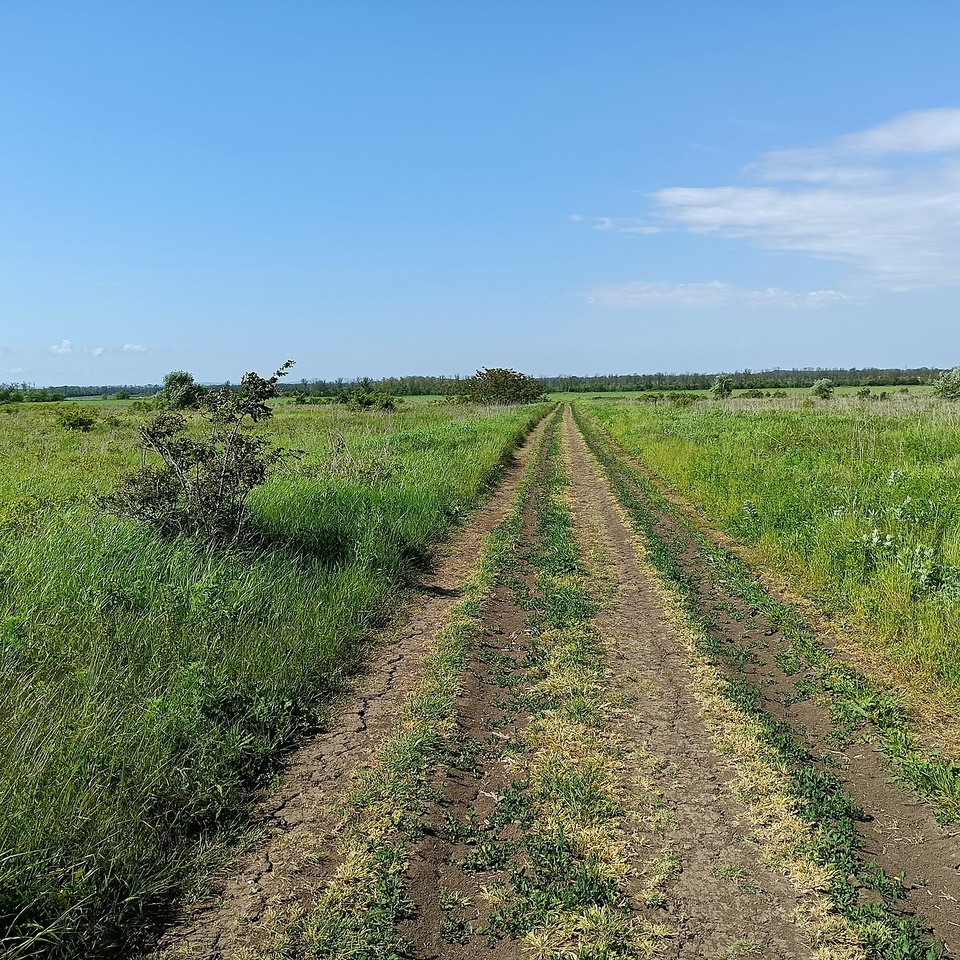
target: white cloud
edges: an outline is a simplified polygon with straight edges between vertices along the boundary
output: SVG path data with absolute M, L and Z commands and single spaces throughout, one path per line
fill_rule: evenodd
M 625 233 L 656 234 L 662 232 L 662 227 L 656 226 L 642 220 L 621 218 L 600 217 L 594 219 L 595 229 L 602 231 L 616 231 Z
M 849 301 L 849 295 L 833 290 L 823 290 L 807 292 L 794 292 L 776 288 L 751 290 L 718 281 L 676 284 L 663 281 L 634 281 L 597 286 L 589 293 L 587 299 L 604 306 L 633 308 L 755 306 L 799 308 L 828 306 Z
M 940 108 L 907 113 L 872 128 L 842 136 L 821 147 L 780 150 L 767 153 L 745 171 L 755 185 L 710 187 L 672 187 L 652 193 L 656 211 L 655 224 L 726 238 L 740 238 L 764 248 L 787 250 L 851 264 L 858 270 L 853 280 L 868 287 L 899 290 L 960 284 L 960 108 Z M 648 222 L 602 218 L 597 228 L 630 233 L 652 231 Z
M 127 343 L 121 348 L 123 353 L 139 353 L 146 352 L 147 348 L 146 346 L 139 344 L 131 344 Z
M 51 345 L 50 350 L 51 352 L 58 355 L 65 355 L 73 353 L 73 345 L 71 341 L 64 338 L 59 344 Z

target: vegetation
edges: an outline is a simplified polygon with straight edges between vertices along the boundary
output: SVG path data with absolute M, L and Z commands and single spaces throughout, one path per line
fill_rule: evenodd
M 309 727 L 328 693 L 359 658 L 364 636 L 395 607 L 399 589 L 438 539 L 482 497 L 504 458 L 543 410 L 416 407 L 377 419 L 338 405 L 303 409 L 284 405 L 263 427 L 267 442 L 304 451 L 249 496 L 250 519 L 262 534 L 258 542 L 221 542 L 216 549 L 187 537 L 161 538 L 146 524 L 111 518 L 91 508 L 92 498 L 135 468 L 142 416 L 119 404 L 88 431 L 62 430 L 45 404 L 0 419 L 1 447 L 16 454 L 0 461 L 0 749 L 4 758 L 0 779 L 0 936 L 5 956 L 130 956 L 153 909 L 195 869 L 196 853 L 230 825 L 270 768 L 278 748 Z
M 856 617 L 903 679 L 934 686 L 953 697 L 960 696 L 960 643 L 956 629 L 960 606 L 960 427 L 948 409 L 927 406 L 921 416 L 915 404 L 867 406 L 855 402 L 841 406 L 730 410 L 712 406 L 647 408 L 635 405 L 591 404 L 591 413 L 628 450 L 638 456 L 684 496 L 703 506 L 710 519 L 747 546 L 761 566 L 782 572 L 796 587 L 831 610 Z
M 153 399 L 157 407 L 175 411 L 197 409 L 207 392 L 206 388 L 196 383 L 193 375 L 186 371 L 176 370 L 165 375 L 163 386 Z
M 716 399 L 725 399 L 731 396 L 733 392 L 733 383 L 732 378 L 724 374 L 719 374 L 714 380 L 711 388 L 711 392 Z
M 951 370 L 945 372 L 933 382 L 933 392 L 938 396 L 944 399 L 955 400 L 960 399 L 960 367 L 956 367 Z
M 267 380 L 252 372 L 245 374 L 237 390 L 227 387 L 199 393 L 191 375 L 178 371 L 165 378 L 165 404 L 171 411 L 196 406 L 205 428 L 200 439 L 188 435 L 188 420 L 179 413 L 165 412 L 155 415 L 140 429 L 141 451 L 158 457 L 159 465 L 147 464 L 124 478 L 114 493 L 100 499 L 100 504 L 116 515 L 146 522 L 165 535 L 201 536 L 209 546 L 238 538 L 248 518 L 247 501 L 251 492 L 266 482 L 270 471 L 293 453 L 272 446 L 262 437 L 242 432 L 248 418 L 254 425 L 268 420 L 273 414 L 267 402 L 279 395 L 278 383 L 294 364 L 288 360 Z
M 537 403 L 546 399 L 543 382 L 528 375 L 506 368 L 485 368 L 480 370 L 471 378 L 461 385 L 461 402 L 487 404 L 524 404 Z
M 819 399 L 828 399 L 833 395 L 835 388 L 833 381 L 828 378 L 821 378 L 814 382 L 811 388 L 811 394 Z

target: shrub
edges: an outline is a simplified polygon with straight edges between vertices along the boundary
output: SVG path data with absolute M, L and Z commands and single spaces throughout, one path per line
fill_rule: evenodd
M 546 399 L 544 385 L 540 380 L 508 368 L 483 368 L 463 383 L 463 391 L 459 399 L 464 402 L 491 404 L 518 404 L 535 403 Z
M 186 371 L 176 370 L 165 375 L 162 389 L 156 395 L 154 399 L 158 408 L 173 410 L 195 409 L 199 407 L 201 401 L 207 393 L 206 388 L 196 383 L 193 375 Z
M 933 393 L 940 398 L 952 400 L 960 400 L 960 367 L 956 367 L 951 370 L 943 373 L 940 376 L 933 384 Z
M 165 410 L 152 417 L 140 430 L 144 466 L 122 480 L 115 493 L 101 499 L 99 505 L 118 516 L 132 518 L 149 524 L 165 535 L 197 535 L 212 544 L 238 539 L 248 516 L 246 502 L 252 490 L 266 482 L 270 469 L 293 453 L 272 447 L 263 438 L 241 432 L 248 420 L 257 424 L 273 415 L 267 401 L 279 395 L 278 382 L 294 364 L 288 360 L 267 380 L 252 372 L 245 375 L 237 389 L 226 386 L 214 391 L 205 391 L 199 401 L 199 416 L 208 426 L 200 440 L 188 435 L 189 422 L 181 413 Z M 149 456 L 160 459 L 159 466 L 146 463 Z
M 91 407 L 77 405 L 59 408 L 56 412 L 57 423 L 64 429 L 76 431 L 88 432 L 95 426 L 99 413 Z
M 724 374 L 719 374 L 715 379 L 711 388 L 711 392 L 716 399 L 725 399 L 730 397 L 733 392 L 733 386 L 731 378 Z
M 811 394 L 820 399 L 829 399 L 832 395 L 835 388 L 832 380 L 825 378 L 816 381 L 811 388 Z

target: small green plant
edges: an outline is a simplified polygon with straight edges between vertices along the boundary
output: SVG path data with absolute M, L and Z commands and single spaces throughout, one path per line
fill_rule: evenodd
M 114 493 L 100 500 L 101 506 L 116 515 L 148 523 L 165 535 L 198 536 L 213 544 L 238 539 L 247 518 L 246 502 L 252 490 L 266 482 L 270 468 L 293 454 L 269 445 L 264 438 L 241 432 L 247 421 L 257 424 L 273 415 L 267 401 L 279 395 L 278 383 L 294 364 L 288 359 L 269 379 L 247 372 L 236 390 L 228 386 L 204 393 L 199 401 L 199 416 L 207 424 L 206 435 L 198 439 L 188 434 L 189 422 L 182 414 L 168 410 L 156 414 L 140 430 L 143 466 L 125 478 Z M 159 467 L 146 463 L 150 454 L 160 459 Z

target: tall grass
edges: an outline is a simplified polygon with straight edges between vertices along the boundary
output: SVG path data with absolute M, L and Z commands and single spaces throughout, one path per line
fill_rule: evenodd
M 21 407 L 0 410 L 0 936 L 9 956 L 128 955 L 145 936 L 153 910 L 186 876 L 202 842 L 239 815 L 252 787 L 269 769 L 278 749 L 310 723 L 312 709 L 349 669 L 370 629 L 388 615 L 405 580 L 448 528 L 481 500 L 505 453 L 514 447 L 542 409 L 442 409 L 420 406 L 389 414 L 280 407 L 269 428 L 279 442 L 305 453 L 251 499 L 264 545 L 212 553 L 189 541 L 163 541 L 141 526 L 97 514 L 90 501 L 138 461 L 136 430 L 140 415 L 119 406 L 89 433 L 64 431 L 52 410 Z
M 794 586 L 837 613 L 854 619 L 900 675 L 938 688 L 954 702 L 960 701 L 960 408 L 930 399 L 904 398 L 878 403 L 835 399 L 826 403 L 794 401 L 715 404 L 705 401 L 685 408 L 617 403 L 591 403 L 588 410 L 614 437 L 687 498 L 703 507 L 712 521 L 748 546 L 756 560 L 782 573 Z

